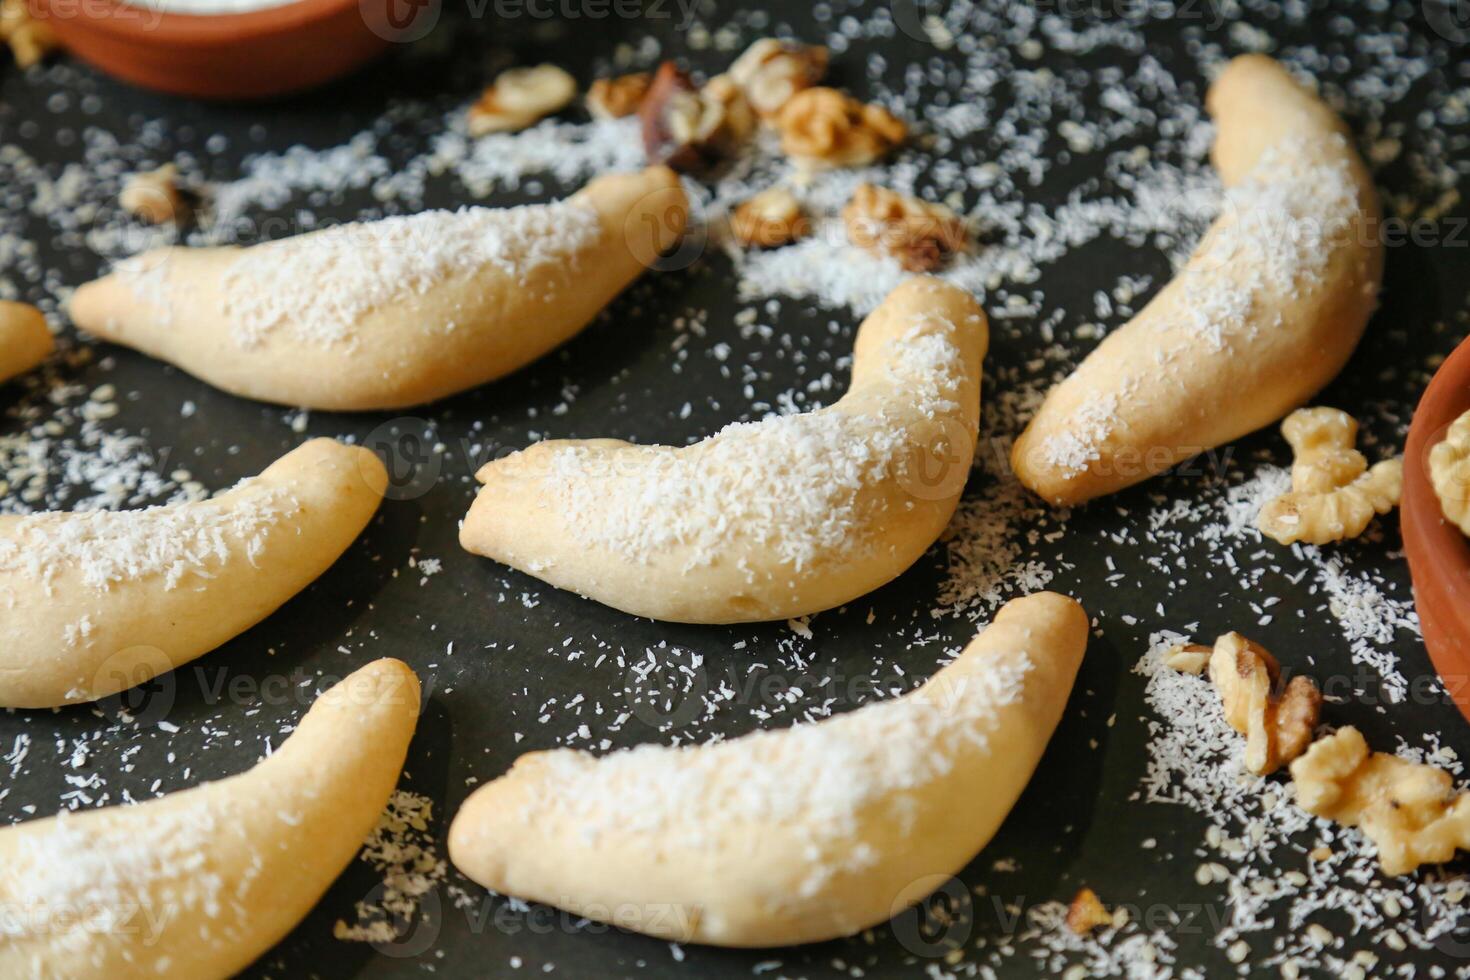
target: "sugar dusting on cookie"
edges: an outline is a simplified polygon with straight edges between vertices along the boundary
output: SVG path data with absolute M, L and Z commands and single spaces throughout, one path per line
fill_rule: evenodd
M 76 568 L 82 585 L 97 590 L 159 576 L 166 590 L 177 588 L 190 574 L 204 577 L 235 555 L 254 560 L 272 527 L 289 520 L 299 509 L 299 504 L 285 488 L 258 485 L 256 480 L 247 480 L 236 486 L 232 500 L 199 502 L 179 507 L 158 507 L 135 511 L 93 511 L 76 514 L 46 514 L 21 518 L 14 533 L 0 539 L 0 573 L 18 574 L 49 585 L 61 570 Z M 4 604 L 4 590 L 0 587 L 0 605 Z
M 569 822 L 571 831 L 594 843 L 602 834 L 647 836 L 660 847 L 700 849 L 724 830 L 768 824 L 798 829 L 818 856 L 803 887 L 816 887 L 825 875 L 863 867 L 873 856 L 850 846 L 858 817 L 875 803 L 893 807 L 895 817 L 901 819 L 904 800 L 883 800 L 894 791 L 918 789 L 950 772 L 956 748 L 965 745 L 985 750 L 999 710 L 1020 698 L 1034 663 L 1025 650 L 1000 650 L 938 690 L 885 701 L 818 724 L 754 733 L 738 740 L 696 747 L 644 746 L 598 758 L 586 753 L 560 753 L 544 757 L 546 769 L 538 794 L 527 801 L 520 818 L 533 823 L 550 818 Z
M 889 410 L 857 413 L 836 409 L 768 417 L 756 422 L 731 423 L 700 445 L 675 451 L 664 447 L 633 451 L 627 456 L 574 446 L 556 449 L 545 477 L 546 489 L 568 528 L 586 544 L 607 548 L 627 560 L 644 563 L 673 548 L 687 549 L 690 568 L 706 565 L 728 553 L 732 534 L 749 546 L 771 547 L 797 572 L 836 555 L 856 554 L 869 545 L 870 529 L 889 505 L 875 487 L 898 474 L 915 448 L 908 424 L 957 414 L 961 351 L 949 336 L 955 325 L 943 323 L 940 329 L 920 324 L 890 340 L 884 356 L 888 382 L 901 381 Z
M 541 266 L 569 261 L 574 272 L 577 254 L 597 241 L 603 232 L 596 211 L 573 201 L 506 209 L 468 208 L 455 212 L 435 211 L 337 227 L 302 238 L 281 240 L 250 251 L 223 274 L 223 314 L 233 323 L 235 340 L 243 347 L 252 347 L 273 331 L 284 328 L 300 340 L 324 345 L 350 341 L 358 319 L 398 297 L 421 295 L 452 276 L 494 270 L 520 283 Z
M 420 296 L 451 277 L 492 270 L 520 283 L 542 266 L 568 262 L 575 273 L 577 255 L 599 240 L 603 231 L 596 211 L 577 202 L 567 201 L 502 209 L 475 207 L 356 222 L 260 245 L 245 252 L 222 273 L 219 284 L 221 312 L 237 345 L 246 350 L 283 331 L 297 341 L 324 346 L 353 343 L 360 319 L 396 299 Z M 173 282 L 169 252 L 120 262 L 117 272 L 141 300 L 167 310 L 173 291 L 200 287 Z

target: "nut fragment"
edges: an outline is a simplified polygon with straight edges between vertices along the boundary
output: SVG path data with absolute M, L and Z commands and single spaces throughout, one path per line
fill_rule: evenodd
M 1390 459 L 1367 469 L 1366 459 L 1353 447 L 1357 433 L 1357 422 L 1341 410 L 1319 407 L 1294 411 L 1282 424 L 1282 432 L 1293 449 L 1292 490 L 1264 505 L 1256 521 L 1261 532 L 1283 544 L 1299 542 L 1322 544 L 1360 536 L 1376 514 L 1385 514 L 1399 504 L 1402 491 L 1402 459 Z
M 836 167 L 864 165 L 875 161 L 901 143 L 907 135 L 907 126 L 881 106 L 863 103 L 837 90 L 823 87 L 811 87 L 798 93 L 787 101 L 778 118 L 782 149 L 786 155 L 808 167 Z
M 1170 649 L 1163 657 L 1164 665 L 1182 673 L 1197 675 L 1201 673 L 1207 665 L 1213 648 L 1201 644 L 1181 643 Z
M 967 232 L 963 221 L 948 208 L 868 183 L 858 186 L 842 214 L 850 240 L 856 245 L 876 254 L 893 256 L 906 271 L 925 272 L 939 268 L 952 253 L 965 249 L 967 242 Z
M 534 67 L 511 69 L 501 73 L 470 109 L 467 118 L 470 135 L 477 138 L 491 133 L 521 130 L 568 105 L 576 95 L 576 83 L 570 74 L 555 65 L 543 64 Z
M 1327 492 L 1349 484 L 1367 470 L 1367 459 L 1354 448 L 1358 432 L 1358 422 L 1340 409 L 1317 407 L 1294 411 L 1282 423 L 1282 434 L 1293 449 L 1292 486 L 1294 491 L 1308 493 Z
M 736 240 L 748 247 L 774 248 L 789 243 L 810 233 L 810 224 L 797 199 L 791 192 L 780 188 L 772 188 L 761 192 L 739 205 L 732 214 L 731 228 Z
M 651 163 L 664 163 L 679 170 L 697 170 L 734 153 L 755 129 L 755 117 L 742 91 L 726 76 L 716 76 L 700 90 L 673 62 L 665 62 L 660 67 L 639 109 L 646 155 Z
M 636 114 L 653 81 L 650 73 L 641 72 L 610 78 L 602 78 L 594 81 L 587 94 L 586 101 L 588 109 L 593 117 L 601 119 L 611 119 L 622 118 Z
M 1256 774 L 1267 774 L 1296 758 L 1308 747 L 1318 720 L 1322 698 L 1314 682 L 1306 676 L 1296 675 L 1278 694 L 1280 667 L 1274 657 L 1262 647 L 1233 631 L 1217 639 L 1209 665 L 1210 676 L 1219 693 L 1227 722 L 1247 738 L 1245 766 Z
M 774 119 L 794 95 L 818 83 L 825 74 L 828 63 L 828 50 L 824 47 L 766 38 L 755 41 L 729 68 L 729 76 L 745 93 L 755 111 L 764 119 Z
M 1349 725 L 1318 741 L 1290 766 L 1299 806 L 1311 813 L 1348 826 L 1357 826 L 1377 846 L 1380 865 L 1387 875 L 1406 874 L 1427 863 L 1442 863 L 1451 859 L 1457 849 L 1470 849 L 1470 794 L 1456 794 L 1451 774 L 1435 767 L 1408 761 L 1387 753 L 1371 752 L 1360 732 Z
M 178 171 L 175 165 L 167 164 L 152 171 L 135 174 L 127 179 L 119 197 L 119 203 L 129 213 L 152 224 L 161 224 L 181 221 L 188 211 L 188 207 L 177 185 Z
M 0 36 L 9 46 L 18 68 L 26 69 L 40 63 L 48 54 L 61 48 L 60 39 L 48 23 L 34 19 L 31 15 L 26 0 L 0 0 Z
M 1086 935 L 1096 928 L 1112 926 L 1114 918 L 1107 911 L 1096 894 L 1091 888 L 1083 887 L 1076 894 L 1069 906 L 1066 918 L 1067 927 L 1076 935 Z
M 1430 479 L 1445 517 L 1458 526 L 1465 534 L 1470 535 L 1470 411 L 1457 418 L 1448 429 L 1444 439 L 1433 446 L 1429 454 Z

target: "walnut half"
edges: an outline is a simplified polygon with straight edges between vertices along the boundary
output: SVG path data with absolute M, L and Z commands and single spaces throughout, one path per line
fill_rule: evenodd
M 810 224 L 798 200 L 791 192 L 781 188 L 772 188 L 761 192 L 737 206 L 731 217 L 731 229 L 737 241 L 748 247 L 773 248 L 787 244 L 810 233 Z
M 1377 846 L 1380 864 L 1386 875 L 1406 874 L 1427 863 L 1442 863 L 1451 859 L 1457 849 L 1470 849 L 1470 794 L 1456 794 L 1450 774 L 1435 767 L 1412 762 L 1387 753 L 1371 752 L 1360 732 L 1349 725 L 1316 742 L 1290 766 L 1299 806 L 1308 812 L 1348 826 L 1357 826 Z
M 622 118 L 636 114 L 652 83 L 652 74 L 641 72 L 609 78 L 602 78 L 594 81 L 586 96 L 587 107 L 592 117 L 600 119 L 611 119 Z
M 577 86 L 571 75 L 555 65 L 543 64 L 534 67 L 511 69 L 501 73 L 470 109 L 467 119 L 470 136 L 477 137 L 499 132 L 518 131 L 567 106 L 576 96 Z
M 1445 516 L 1466 534 L 1470 536 L 1470 411 L 1457 418 L 1448 429 L 1444 439 L 1433 446 L 1429 454 L 1430 480 Z
M 812 87 L 799 92 L 787 101 L 778 118 L 782 149 L 787 156 L 808 167 L 837 167 L 866 165 L 875 161 L 903 142 L 907 134 L 907 125 L 880 106 L 865 104 L 835 89 L 822 87 Z
M 1386 460 L 1368 469 L 1366 459 L 1354 447 L 1358 427 L 1356 421 L 1340 410 L 1319 407 L 1294 411 L 1282 424 L 1282 433 L 1293 448 L 1292 491 L 1267 503 L 1258 516 L 1257 525 L 1262 533 L 1285 545 L 1299 542 L 1322 544 L 1360 536 L 1376 514 L 1385 514 L 1398 505 L 1402 492 L 1402 459 Z
M 969 237 L 964 222 L 948 208 L 868 183 L 858 186 L 842 213 L 849 238 L 854 244 L 870 252 L 894 257 L 905 270 L 912 272 L 928 272 L 939 268 L 952 253 L 964 250 Z
M 743 90 L 755 111 L 764 119 L 774 119 L 795 94 L 818 83 L 826 72 L 828 61 L 828 50 L 824 47 L 766 38 L 754 42 L 729 68 L 729 76 Z
M 1311 679 L 1302 675 L 1295 676 L 1279 693 L 1280 665 L 1268 651 L 1237 633 L 1232 632 L 1220 637 L 1216 642 L 1209 664 L 1210 677 L 1219 692 L 1226 720 L 1236 731 L 1246 736 L 1245 766 L 1254 773 L 1267 774 L 1298 757 L 1308 747 L 1318 720 L 1322 699 L 1321 693 Z

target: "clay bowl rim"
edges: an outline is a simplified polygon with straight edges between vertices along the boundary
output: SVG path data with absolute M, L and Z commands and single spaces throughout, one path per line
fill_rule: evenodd
M 1403 510 L 1403 542 L 1413 581 L 1416 606 L 1434 606 L 1427 617 L 1423 608 L 1419 610 L 1421 622 L 1426 619 L 1449 632 L 1459 632 L 1461 650 L 1470 649 L 1470 550 L 1470 541 L 1457 526 L 1445 518 L 1428 474 L 1428 451 L 1443 438 L 1445 430 L 1463 413 L 1470 409 L 1470 338 L 1465 339 L 1438 369 L 1416 408 L 1406 444 Z M 1444 648 L 1436 649 L 1431 637 L 1427 637 L 1431 657 L 1438 673 L 1470 674 L 1470 656 Z
M 85 28 L 128 42 L 170 47 L 222 45 L 264 36 L 293 32 L 338 17 L 351 8 L 361 6 L 361 0 L 289 0 L 261 10 L 205 14 L 167 11 L 148 2 L 134 4 L 116 0 L 34 0 L 52 21 L 62 19 L 85 23 Z

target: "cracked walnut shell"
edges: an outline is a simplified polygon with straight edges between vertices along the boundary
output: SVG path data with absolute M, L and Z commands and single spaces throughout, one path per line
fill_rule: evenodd
M 823 87 L 812 87 L 799 92 L 786 103 L 778 118 L 782 150 L 789 157 L 809 167 L 833 167 L 858 166 L 872 163 L 903 142 L 907 134 L 905 123 L 880 106 L 863 103 L 835 89 Z
M 1451 859 L 1457 849 L 1470 849 L 1470 794 L 1456 794 L 1451 774 L 1432 766 L 1412 762 L 1391 754 L 1370 751 L 1361 733 L 1349 725 L 1318 741 L 1290 766 L 1299 806 L 1309 813 L 1360 829 L 1377 846 L 1380 865 L 1387 875 L 1404 875 L 1427 863 L 1442 863 Z
M 730 67 L 728 73 L 732 80 L 741 87 L 752 107 L 764 119 L 773 119 L 796 94 L 818 83 L 825 74 L 828 63 L 828 50 L 824 47 L 766 38 L 755 41 Z
M 1429 456 L 1430 481 L 1445 517 L 1460 528 L 1465 534 L 1470 535 L 1470 411 L 1458 417 L 1449 427 L 1444 438 L 1430 449 Z
M 952 253 L 963 250 L 969 241 L 964 221 L 948 208 L 868 183 L 858 186 L 842 213 L 848 236 L 852 243 L 872 253 L 893 256 L 907 272 L 928 272 L 939 268 Z
M 1361 536 L 1375 515 L 1385 514 L 1398 505 L 1402 492 L 1402 459 L 1390 459 L 1368 468 L 1365 458 L 1353 447 L 1357 436 L 1357 422 L 1340 410 L 1319 407 L 1295 411 L 1282 423 L 1282 432 L 1293 449 L 1292 490 L 1265 505 L 1258 516 L 1257 527 L 1274 540 L 1288 545 L 1299 541 L 1318 545 Z
M 577 86 L 571 75 L 555 65 L 544 64 L 533 67 L 511 69 L 501 73 L 469 110 L 467 121 L 470 135 L 475 138 L 497 132 L 518 131 L 567 106 L 576 96 Z
M 1234 730 L 1246 736 L 1245 766 L 1253 773 L 1265 775 L 1296 758 L 1309 746 L 1318 720 L 1322 699 L 1321 693 L 1309 677 L 1298 675 L 1280 689 L 1280 665 L 1267 650 L 1233 631 L 1217 639 L 1209 664 L 1210 677 L 1219 692 L 1226 720 Z
M 790 191 L 780 188 L 772 188 L 759 193 L 737 206 L 731 217 L 731 231 L 738 242 L 747 247 L 772 248 L 782 246 L 810 233 L 810 224 L 798 200 Z

